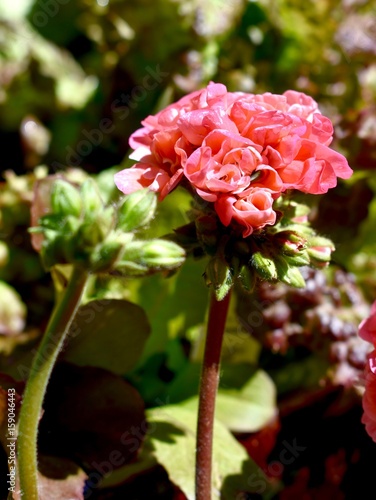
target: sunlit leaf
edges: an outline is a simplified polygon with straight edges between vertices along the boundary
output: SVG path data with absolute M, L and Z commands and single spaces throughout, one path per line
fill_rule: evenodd
M 254 370 L 251 365 L 241 364 L 227 364 L 222 366 L 220 384 L 216 402 L 216 419 L 226 426 L 230 430 L 236 432 L 256 432 L 269 423 L 276 414 L 277 410 L 276 403 L 276 390 L 273 382 L 264 370 Z M 167 392 L 172 403 L 180 402 L 184 407 L 193 409 L 197 406 L 199 382 L 201 365 L 197 364 L 190 364 L 185 366 L 179 375 L 171 384 Z
M 194 489 L 195 452 L 196 444 L 195 440 L 196 430 L 196 410 L 189 409 L 176 406 L 167 406 L 150 410 L 147 413 L 151 428 L 147 441 L 152 447 L 158 461 L 167 471 L 171 480 L 182 490 L 189 500 L 194 500 L 195 496 Z M 213 468 L 213 498 L 219 498 L 219 491 L 223 500 L 233 500 L 242 491 L 252 492 L 250 478 L 258 476 L 263 485 L 263 492 L 267 489 L 268 483 L 263 474 L 248 456 L 246 451 L 220 422 L 216 421 L 214 433 Z

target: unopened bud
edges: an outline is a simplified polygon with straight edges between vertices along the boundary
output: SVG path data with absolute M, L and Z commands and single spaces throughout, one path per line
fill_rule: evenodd
M 290 219 L 293 223 L 302 224 L 306 224 L 308 221 L 308 215 L 311 209 L 307 205 L 301 204 L 291 201 L 289 201 L 288 205 L 283 207 L 283 213 L 285 218 Z
M 251 263 L 261 277 L 266 280 L 276 280 L 278 276 L 276 265 L 273 258 L 269 256 L 263 254 L 259 251 L 256 251 L 251 258 Z
M 306 248 L 307 243 L 307 239 L 302 235 L 294 231 L 285 230 L 285 231 L 278 232 L 275 236 L 275 240 L 278 245 L 281 249 L 283 254 L 288 255 L 294 256 L 296 255 Z
M 157 203 L 157 199 L 156 194 L 148 189 L 142 189 L 130 194 L 125 197 L 124 201 L 118 210 L 118 216 L 117 229 L 127 232 L 134 230 L 147 224 L 154 216 Z
M 115 241 L 107 241 L 97 247 L 92 253 L 90 257 L 91 269 L 94 272 L 101 272 L 110 271 L 111 269 L 119 258 L 123 250 L 123 246 L 121 242 Z
M 114 228 L 115 224 L 115 210 L 116 210 L 114 206 L 110 205 L 101 211 L 101 212 L 96 219 L 96 222 L 101 226 L 103 233 L 107 233 Z
M 311 264 L 311 260 L 308 254 L 308 250 L 304 250 L 300 252 L 299 252 L 294 255 L 284 255 L 284 258 L 289 265 L 300 267 Z
M 51 204 L 52 212 L 58 214 L 65 216 L 69 216 L 69 215 L 77 217 L 81 216 L 82 206 L 82 202 L 80 194 L 78 190 L 70 183 L 61 179 L 57 179 L 54 183 L 52 187 L 51 200 Z
M 103 203 L 97 186 L 94 180 L 89 177 L 82 185 L 80 190 L 84 212 L 85 218 L 92 218 L 96 216 L 100 212 L 103 207 Z
M 209 262 L 206 268 L 205 273 L 205 278 L 207 286 L 212 286 L 217 300 L 220 301 L 224 299 L 227 294 L 231 289 L 234 283 L 234 276 L 228 264 L 225 260 L 218 256 L 214 256 Z
M 253 291 L 256 283 L 256 275 L 252 268 L 248 266 L 242 266 L 239 273 L 238 277 L 238 281 L 242 287 L 245 292 L 250 293 Z
M 309 256 L 311 265 L 318 267 L 324 267 L 329 264 L 331 259 L 331 255 L 335 248 L 334 244 L 329 239 L 322 237 L 314 237 L 310 239 L 309 244 L 310 245 L 307 251 Z
M 278 279 L 288 285 L 298 288 L 304 288 L 306 284 L 304 279 L 298 268 L 293 265 L 289 265 L 287 261 L 282 257 L 278 256 L 276 259 L 276 265 L 278 273 Z
M 39 226 L 40 232 L 43 232 L 42 228 L 56 230 L 54 231 L 59 231 L 63 228 L 66 223 L 66 216 L 56 213 L 52 213 L 44 216 L 39 219 Z M 29 232 L 37 232 L 33 230 L 38 228 L 38 226 L 29 229 Z
M 66 253 L 67 247 L 66 243 L 64 239 L 58 232 L 49 229 L 44 231 L 44 238 L 40 252 L 42 260 L 44 266 L 47 270 L 57 264 L 62 263 L 67 263 Z
M 115 268 L 124 274 L 137 275 L 142 275 L 150 272 L 167 269 L 174 269 L 180 266 L 185 261 L 185 253 L 183 249 L 173 242 L 167 240 L 157 239 L 146 241 L 132 241 L 127 245 L 120 261 Z

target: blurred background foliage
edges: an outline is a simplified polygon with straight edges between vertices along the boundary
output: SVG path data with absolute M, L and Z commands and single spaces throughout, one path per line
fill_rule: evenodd
M 2 370 L 17 379 L 25 377 L 15 366 L 28 367 L 31 346 L 35 346 L 42 333 L 54 301 L 54 285 L 31 246 L 27 231 L 35 182 L 50 173 L 64 174 L 79 184 L 88 174 L 96 179 L 104 199 L 112 203 L 116 198 L 112 177 L 121 164 L 127 164 L 128 138 L 145 117 L 180 97 L 207 84 L 211 80 L 226 84 L 229 91 L 282 93 L 289 88 L 305 92 L 318 101 L 322 112 L 331 118 L 335 126 L 335 148 L 346 155 L 355 176 L 319 199 L 305 195 L 303 201 L 311 205 L 312 224 L 337 244 L 332 266 L 326 271 L 307 272 L 307 289 L 297 292 L 286 286 L 263 287 L 251 297 L 239 293 L 230 317 L 224 351 L 225 366 L 248 364 L 258 368 L 256 379 L 249 373 L 224 378 L 222 417 L 252 457 L 274 481 L 281 480 L 279 498 L 355 498 L 360 485 L 372 481 L 369 457 L 376 450 L 360 424 L 360 380 L 368 348 L 357 336 L 357 326 L 376 296 L 376 24 L 375 3 L 364 0 L 138 0 L 14 0 L 0 4 L 0 141 L 1 145 L 0 224 L 0 345 Z M 179 274 L 167 280 L 159 276 L 127 282 L 101 277 L 92 281 L 85 300 L 130 300 L 145 308 L 152 334 L 134 349 L 141 354 L 136 367 L 124 375 L 148 407 L 179 403 L 186 398 L 188 409 L 196 390 L 207 292 L 200 276 L 206 265 L 189 259 Z M 92 498 L 185 498 L 146 454 L 147 465 L 121 471 L 113 481 L 105 480 L 102 493 L 94 492 Z M 161 205 L 156 219 L 144 235 L 160 236 L 185 223 L 189 201 L 185 193 L 176 191 Z M 294 438 L 308 450 L 276 474 L 267 466 L 278 457 L 285 441 Z M 249 423 L 241 426 L 226 414 L 228 390 L 245 402 L 244 417 Z M 262 402 L 257 383 L 267 391 L 272 381 L 277 391 L 279 418 L 273 401 Z M 85 343 L 65 357 L 81 366 L 87 362 Z M 106 353 L 106 362 L 96 359 L 94 366 L 111 367 L 111 356 L 119 356 L 119 347 Z M 127 478 L 149 468 L 149 485 Z M 89 473 L 88 459 L 82 449 L 73 459 Z M 254 421 L 255 408 L 245 404 L 258 396 L 263 413 Z M 64 281 L 64 273 L 61 269 L 52 276 L 57 291 Z M 134 351 L 123 345 L 124 367 Z M 252 310 L 257 312 L 260 325 L 253 324 Z M 172 478 L 168 460 L 160 459 Z M 51 448 L 42 437 L 42 445 L 51 455 Z M 52 430 L 46 419 L 46 435 Z

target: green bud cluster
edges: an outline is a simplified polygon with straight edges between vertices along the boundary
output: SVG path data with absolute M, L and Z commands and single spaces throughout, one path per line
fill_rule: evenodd
M 309 266 L 322 267 L 327 265 L 330 261 L 331 254 L 335 249 L 332 241 L 317 235 L 310 225 L 307 217 L 310 210 L 307 206 L 288 200 L 284 200 L 282 196 L 276 205 L 278 213 L 278 222 L 273 226 L 267 226 L 245 238 L 233 231 L 232 227 L 226 228 L 218 221 L 214 212 L 201 212 L 197 210 L 191 210 L 192 222 L 176 231 L 177 240 L 184 247 L 196 255 L 200 255 L 198 247 L 202 248 L 200 253 L 210 255 L 210 259 L 205 272 L 206 285 L 213 287 L 218 300 L 222 300 L 237 281 L 246 292 L 252 292 L 257 279 L 274 283 L 280 281 L 294 287 L 305 287 L 305 281 L 298 267 Z M 192 228 L 196 231 L 196 247 L 193 246 Z
M 136 240 L 134 232 L 148 223 L 154 216 L 157 202 L 156 195 L 147 189 L 141 190 L 126 196 L 117 204 L 105 206 L 95 181 L 89 178 L 79 187 L 63 179 L 58 179 L 52 184 L 50 202 L 50 212 L 39 218 L 38 226 L 30 229 L 31 232 L 43 234 L 41 254 L 45 267 L 49 268 L 57 264 L 67 263 L 79 265 L 92 272 L 100 273 L 104 272 L 127 276 L 141 276 L 162 270 L 173 270 L 183 263 L 185 256 L 184 250 L 174 242 L 157 239 L 146 241 Z
M 171 241 L 159 239 L 154 239 L 149 241 L 133 241 L 126 246 L 121 258 L 116 267 L 117 271 L 125 275 L 132 276 L 142 276 L 157 271 L 174 269 L 180 266 L 185 260 L 185 251 L 175 243 Z

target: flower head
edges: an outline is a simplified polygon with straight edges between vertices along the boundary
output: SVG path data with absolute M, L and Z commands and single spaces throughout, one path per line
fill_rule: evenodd
M 373 350 L 368 356 L 368 362 L 365 368 L 365 391 L 363 397 L 363 407 L 364 413 L 362 418 L 362 422 L 365 426 L 367 432 L 376 443 L 376 350 Z M 370 315 L 361 322 L 359 326 L 359 336 L 363 339 L 373 344 L 374 349 L 376 349 L 376 300 L 371 307 Z
M 371 307 L 370 316 L 362 321 L 359 326 L 359 335 L 362 339 L 367 341 L 371 343 L 376 347 L 376 300 Z
M 365 392 L 363 398 L 363 407 L 364 413 L 362 417 L 362 422 L 365 426 L 367 432 L 376 443 L 376 349 L 368 355 L 368 363 L 365 370 Z
M 288 189 L 295 189 L 305 193 L 323 194 L 336 185 L 338 177 L 346 179 L 353 174 L 345 158 L 328 147 L 332 140 L 333 128 L 330 120 L 321 114 L 315 101 L 310 97 L 300 92 L 288 91 L 281 95 L 267 93 L 260 95 L 228 92 L 223 84 L 210 83 L 205 89 L 191 93 L 154 116 L 149 116 L 142 122 L 143 126 L 130 137 L 130 146 L 135 150 L 131 157 L 139 162 L 134 167 L 118 172 L 115 177 L 115 183 L 120 190 L 127 194 L 145 187 L 159 193 L 161 200 L 180 183 L 189 184 L 196 194 L 204 200 L 214 204 L 214 208 L 223 225 L 237 224 L 241 226 L 243 238 L 249 236 L 253 231 L 275 223 L 276 213 L 273 208 L 273 201 Z

